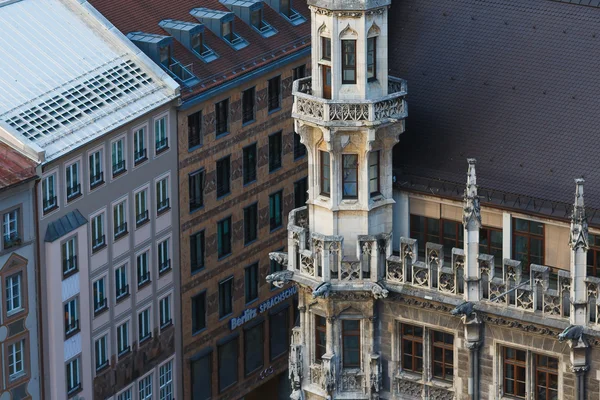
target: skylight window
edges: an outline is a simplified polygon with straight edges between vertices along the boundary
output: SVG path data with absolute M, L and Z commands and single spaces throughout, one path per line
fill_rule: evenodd
M 204 40 L 204 36 L 201 32 L 192 36 L 191 42 L 192 50 L 196 52 L 206 63 L 212 60 L 217 58 L 215 52 L 205 44 Z
M 236 50 L 240 50 L 248 45 L 248 42 L 243 38 L 234 32 L 233 27 L 233 21 L 222 22 L 222 38 L 235 48 Z
M 182 82 L 185 83 L 197 79 L 195 75 L 191 71 L 191 64 L 186 66 L 182 64 L 174 58 L 172 56 L 172 49 L 170 44 L 164 47 L 160 47 L 159 51 L 160 57 L 160 63 L 173 75 Z
M 204 32 L 205 28 L 204 24 L 168 19 L 160 21 L 159 26 L 161 27 L 180 43 L 202 60 L 204 62 L 208 63 L 218 58 L 218 55 L 206 44 Z
M 274 28 L 263 19 L 263 9 L 259 8 L 251 12 L 251 23 L 252 27 L 258 31 L 261 35 L 265 37 L 269 37 L 273 35 L 277 32 Z

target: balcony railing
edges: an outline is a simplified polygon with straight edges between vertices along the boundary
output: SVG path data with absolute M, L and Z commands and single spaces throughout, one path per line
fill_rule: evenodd
M 404 98 L 407 93 L 407 86 L 404 80 L 392 77 L 388 77 L 388 94 L 378 99 L 372 100 L 331 100 L 313 95 L 311 76 L 295 81 L 293 85 L 294 105 L 292 117 L 327 125 L 357 126 L 360 124 L 382 122 L 386 120 L 396 120 L 405 118 L 407 114 L 406 102 Z

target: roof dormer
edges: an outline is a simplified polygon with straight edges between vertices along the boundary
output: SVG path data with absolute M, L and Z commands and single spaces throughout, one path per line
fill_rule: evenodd
M 234 24 L 235 14 L 232 12 L 227 12 L 218 10 L 214 10 L 206 8 L 194 8 L 189 13 L 210 29 L 213 33 L 221 38 L 235 49 L 238 50 L 242 49 L 248 45 L 248 42 L 234 31 Z
M 263 4 L 262 0 L 218 0 L 224 5 L 236 14 L 241 19 L 266 38 L 272 36 L 278 31 L 265 21 L 263 17 Z
M 296 26 L 301 24 L 306 21 L 306 18 L 298 12 L 292 7 L 292 0 L 264 0 L 268 5 L 287 19 L 292 25 Z
M 204 34 L 205 27 L 202 24 L 170 19 L 165 19 L 159 23 L 159 25 L 186 48 L 197 55 L 201 60 L 207 63 L 218 58 L 218 56 L 211 48 L 207 46 Z

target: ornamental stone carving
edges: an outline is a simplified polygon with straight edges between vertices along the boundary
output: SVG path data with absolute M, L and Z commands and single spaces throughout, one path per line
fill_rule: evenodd
M 282 271 L 278 271 L 272 274 L 267 275 L 266 280 L 268 282 L 279 288 L 281 288 L 286 284 L 293 278 L 294 272 L 287 270 Z

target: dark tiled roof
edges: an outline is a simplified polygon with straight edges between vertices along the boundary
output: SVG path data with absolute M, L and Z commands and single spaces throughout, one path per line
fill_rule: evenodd
M 466 183 L 467 157 L 477 158 L 478 183 L 486 188 L 572 204 L 575 190 L 574 178 L 583 176 L 586 180 L 586 204 L 600 209 L 600 139 L 600 82 L 597 71 L 600 61 L 600 9 L 544 0 L 402 0 L 393 2 L 390 19 L 390 74 L 407 79 L 409 112 L 405 132 L 394 150 L 395 168 L 404 174 Z
M 30 179 L 36 177 L 36 163 L 32 160 L 24 156 L 7 145 L 0 142 L 0 190 Z
M 47 228 L 45 236 L 45 242 L 53 242 L 58 239 L 59 239 L 83 225 L 87 223 L 87 221 L 77 208 L 75 210 L 69 213 L 50 223 Z
M 174 41 L 173 56 L 184 65 L 193 64 L 193 73 L 202 81 L 190 90 L 182 90 L 182 96 L 184 100 L 210 88 L 254 70 L 263 65 L 310 46 L 310 20 L 308 7 L 305 1 L 297 0 L 292 2 L 293 8 L 308 19 L 304 23 L 294 26 L 265 3 L 263 18 L 279 32 L 273 36 L 266 39 L 236 16 L 234 23 L 235 32 L 248 41 L 249 45 L 243 49 L 236 51 L 211 31 L 207 25 L 204 31 L 206 44 L 220 55 L 218 59 L 209 63 L 205 63 L 178 42 Z M 217 0 L 92 0 L 88 1 L 124 34 L 139 31 L 164 35 L 170 35 L 158 25 L 162 20 L 169 19 L 198 23 L 199 21 L 190 14 L 191 9 L 202 7 L 229 12 L 229 10 Z

